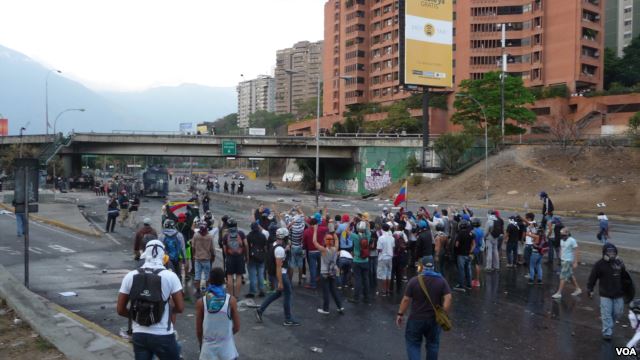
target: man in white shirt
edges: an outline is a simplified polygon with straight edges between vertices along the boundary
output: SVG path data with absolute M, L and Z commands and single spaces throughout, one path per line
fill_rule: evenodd
M 394 245 L 395 245 L 395 241 L 390 231 L 390 226 L 386 223 L 382 225 L 383 234 L 378 239 L 377 247 L 378 257 L 377 278 L 382 282 L 381 291 L 382 296 L 390 295 L 390 284 L 392 264 Z
M 577 268 L 579 259 L 578 245 L 575 239 L 571 236 L 567 227 L 561 228 L 561 239 L 560 243 L 561 251 L 560 255 L 561 259 L 560 283 L 558 291 L 552 295 L 552 298 L 557 299 L 562 299 L 562 291 L 566 282 L 571 281 L 576 289 L 571 295 L 574 296 L 579 296 L 582 292 L 580 287 L 573 273 L 573 269 Z
M 144 265 L 139 269 L 129 272 L 124 278 L 119 292 L 117 304 L 117 313 L 121 316 L 132 319 L 132 341 L 136 360 L 151 359 L 155 355 L 161 360 L 178 360 L 180 355 L 173 325 L 170 321 L 172 313 L 182 313 L 184 309 L 184 303 L 181 283 L 176 274 L 166 269 L 163 264 L 164 256 L 164 245 L 158 240 L 152 240 L 147 243 L 142 257 L 145 261 Z M 161 301 L 165 304 L 159 322 L 151 321 L 145 316 L 145 311 L 140 308 L 136 313 L 134 302 L 141 297 L 136 295 L 137 289 L 152 299 L 155 292 L 161 292 Z M 157 280 L 156 275 L 160 280 L 159 289 L 153 286 L 153 280 Z M 142 326 L 137 320 L 149 323 Z M 131 298 L 132 302 L 131 306 L 126 308 Z M 145 287 L 145 277 L 148 281 Z M 133 313 L 138 314 L 134 319 Z M 170 300 L 174 300 L 171 307 Z

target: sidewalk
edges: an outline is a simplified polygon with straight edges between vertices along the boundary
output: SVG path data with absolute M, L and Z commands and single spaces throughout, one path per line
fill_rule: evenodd
M 96 230 L 86 219 L 82 214 L 75 203 L 68 202 L 68 204 L 62 203 L 50 203 L 38 204 L 38 212 L 29 214 L 30 219 L 54 226 L 83 235 L 99 237 L 103 234 Z M 8 204 L 0 203 L 0 209 L 2 209 L 13 212 L 14 208 Z
M 12 309 L 38 333 L 62 352 L 69 359 L 79 360 L 100 359 L 120 359 L 124 360 L 133 359 L 132 346 L 125 341 L 113 335 L 103 328 L 78 316 L 46 299 L 28 290 L 0 264 L 0 297 L 4 298 Z

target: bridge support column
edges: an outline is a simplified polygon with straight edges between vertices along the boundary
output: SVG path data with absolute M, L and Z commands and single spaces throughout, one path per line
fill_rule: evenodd
M 82 170 L 81 155 L 79 154 L 70 154 L 68 155 L 61 155 L 63 166 L 63 175 L 66 177 L 70 177 L 77 176 L 81 175 Z

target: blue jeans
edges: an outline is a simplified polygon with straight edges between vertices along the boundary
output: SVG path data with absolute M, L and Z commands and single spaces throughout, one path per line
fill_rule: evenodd
M 540 281 L 542 281 L 542 256 L 539 252 L 535 251 L 531 253 L 531 256 L 529 266 L 529 276 L 530 282 L 534 280 L 535 273 L 537 272 L 539 282 Z
M 602 334 L 604 335 L 611 336 L 613 332 L 613 328 L 616 320 L 620 318 L 623 314 L 624 308 L 624 302 L 623 298 L 615 298 L 615 299 L 604 297 L 600 297 L 600 308 L 602 323 Z
M 369 266 L 368 262 L 353 262 L 353 268 L 355 279 L 354 299 L 359 300 L 361 293 L 365 302 L 369 302 Z
M 425 340 L 426 358 L 428 360 L 437 360 L 439 347 L 439 337 L 441 329 L 435 320 L 435 318 L 428 320 L 408 320 L 405 331 L 405 335 L 407 354 L 409 360 L 421 360 L 421 347 L 423 336 Z
M 135 358 L 137 360 L 151 360 L 154 355 L 160 360 L 178 360 L 180 352 L 179 351 L 177 342 L 174 334 L 168 335 L 155 335 L 143 333 L 133 333 L 132 340 Z
M 250 289 L 249 293 L 255 295 L 258 288 L 260 292 L 264 292 L 264 274 L 265 266 L 264 262 L 260 263 L 249 259 L 248 265 L 248 269 L 250 285 Z
M 461 287 L 471 287 L 471 275 L 470 256 L 457 255 L 458 279 L 458 285 Z
M 195 271 L 194 280 L 196 281 L 200 281 L 201 279 L 205 281 L 205 284 L 209 279 L 209 274 L 211 270 L 211 264 L 209 260 L 195 260 Z M 200 275 L 204 274 L 204 276 Z M 206 284 L 205 287 L 207 286 Z
M 507 242 L 506 248 L 507 254 L 507 262 L 512 265 L 516 263 L 517 259 L 517 255 L 518 243 L 516 242 Z
M 17 236 L 23 236 L 24 234 L 24 225 L 26 221 L 26 218 L 24 213 L 17 213 L 15 214 L 16 218 L 17 232 Z
M 317 279 L 319 275 L 319 267 L 321 256 L 320 251 L 309 251 L 308 253 L 309 271 L 310 275 L 309 280 L 309 285 L 314 288 L 318 287 L 317 286 Z
M 343 258 L 339 258 L 338 261 L 338 265 L 341 271 L 341 273 L 339 285 L 340 286 L 346 287 L 348 285 L 349 275 L 350 275 L 353 263 L 352 259 Z
M 271 303 L 279 298 L 284 294 L 283 306 L 285 318 L 285 321 L 292 321 L 294 320 L 291 313 L 291 309 L 292 287 L 291 283 L 287 274 L 282 274 L 283 287 L 283 291 L 276 291 L 267 297 L 258 310 L 263 313 Z M 270 276 L 270 280 L 273 285 L 276 290 L 278 286 L 278 281 L 276 276 Z

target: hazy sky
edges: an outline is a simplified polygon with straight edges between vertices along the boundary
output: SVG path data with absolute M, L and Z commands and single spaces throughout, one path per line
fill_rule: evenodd
M 176 85 L 182 83 L 194 83 L 215 86 L 235 86 L 243 73 L 248 78 L 270 73 L 275 65 L 276 50 L 292 46 L 295 42 L 303 40 L 317 41 L 323 39 L 323 11 L 325 0 L 95 0 L 1 0 L 0 5 L 0 44 L 25 54 L 50 67 L 59 69 L 68 77 L 78 80 L 91 88 L 117 90 L 136 90 L 161 85 Z

